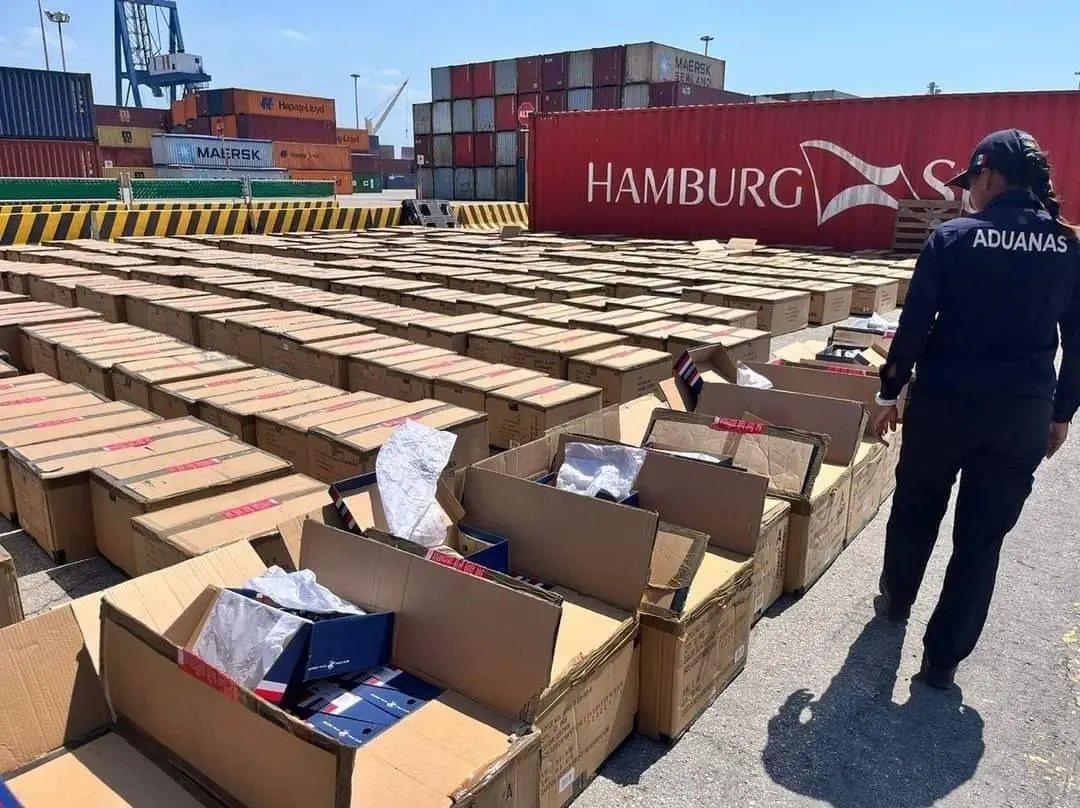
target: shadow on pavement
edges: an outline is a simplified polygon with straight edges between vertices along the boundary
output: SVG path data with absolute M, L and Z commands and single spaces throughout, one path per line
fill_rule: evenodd
M 975 710 L 962 705 L 962 694 L 957 688 L 946 694 L 913 682 L 909 701 L 900 706 L 892 700 L 906 630 L 876 619 L 867 624 L 851 648 L 843 666 L 823 695 L 815 700 L 807 690 L 793 692 L 768 725 L 768 741 L 762 755 L 764 767 L 774 782 L 795 793 L 824 801 L 837 808 L 928 808 L 972 778 L 984 751 L 983 720 Z

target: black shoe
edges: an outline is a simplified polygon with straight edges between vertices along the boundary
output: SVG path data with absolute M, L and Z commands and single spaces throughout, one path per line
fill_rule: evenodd
M 892 623 L 899 624 L 906 624 L 910 617 L 910 607 L 905 608 L 895 605 L 891 600 L 887 594 L 882 593 L 874 599 L 873 606 L 878 617 Z
M 938 690 L 949 691 L 954 687 L 957 668 L 943 669 L 932 667 L 924 656 L 920 671 L 913 679 Z

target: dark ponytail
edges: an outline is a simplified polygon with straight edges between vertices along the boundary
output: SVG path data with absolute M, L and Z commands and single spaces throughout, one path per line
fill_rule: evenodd
M 1024 149 L 1025 165 L 1025 175 L 1020 183 L 1028 188 L 1043 206 L 1059 226 L 1068 240 L 1076 242 L 1080 240 L 1074 227 L 1061 216 L 1061 203 L 1053 189 L 1050 164 L 1047 154 L 1041 150 L 1035 138 L 1028 133 L 1017 131 Z

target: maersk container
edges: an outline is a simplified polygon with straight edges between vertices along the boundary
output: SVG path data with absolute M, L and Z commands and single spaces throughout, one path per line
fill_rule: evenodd
M 431 77 L 432 97 L 433 101 L 446 101 L 452 99 L 451 67 L 438 67 L 431 69 Z
M 455 99 L 452 103 L 452 131 L 455 133 L 470 133 L 474 130 L 473 107 L 473 103 L 472 99 Z
M 567 53 L 567 67 L 566 88 L 571 89 L 592 87 L 594 78 L 594 51 L 590 50 L 580 50 Z
M 676 81 L 723 89 L 725 74 L 725 62 L 721 60 L 652 42 L 626 45 L 624 83 L 628 84 Z
M 517 77 L 517 61 L 512 59 L 498 61 L 494 63 L 495 95 L 513 95 L 517 93 L 518 82 Z
M 475 200 L 475 170 L 471 168 L 454 168 L 454 174 L 453 199 L 458 200 Z
M 516 166 L 508 167 L 501 166 L 496 169 L 496 190 L 495 199 L 498 201 L 519 201 L 518 186 L 518 169 Z
M 433 187 L 434 191 L 433 198 L 439 199 L 450 200 L 454 199 L 454 168 L 437 168 L 434 170 Z
M 432 138 L 432 165 L 437 168 L 454 166 L 454 141 L 452 135 L 437 135 Z
M 633 84 L 624 86 L 622 89 L 621 107 L 625 109 L 644 108 L 649 106 L 649 84 Z
M 593 84 L 597 87 L 619 86 L 623 85 L 625 54 L 625 46 L 620 46 L 595 49 L 593 59 Z
M 437 135 L 444 134 L 449 134 L 453 131 L 452 118 L 452 102 L 448 101 L 437 101 L 432 104 L 432 133 Z
M 516 165 L 518 154 L 518 142 L 519 136 L 517 131 L 508 131 L 506 132 L 498 132 L 496 135 L 496 165 L 501 166 L 511 166 Z
M 471 65 L 472 71 L 472 84 L 473 96 L 477 98 L 491 96 L 495 95 L 495 88 L 494 63 L 489 61 L 485 62 L 475 63 Z
M 0 138 L 78 141 L 93 141 L 95 137 L 94 105 L 90 75 L 7 67 L 0 67 Z
M 495 97 L 476 98 L 473 105 L 474 132 L 492 132 L 496 130 L 495 117 Z
M 288 171 L 284 169 L 268 168 L 261 169 L 253 168 L 229 170 L 220 168 L 202 167 L 168 166 L 159 165 L 154 168 L 156 178 L 177 179 L 239 179 L 262 180 L 283 180 L 288 179 Z
M 493 167 L 477 167 L 475 170 L 475 178 L 474 199 L 482 201 L 494 201 L 496 198 L 496 179 L 495 175 L 496 169 Z
M 845 250 L 890 249 L 900 200 L 959 201 L 960 193 L 945 182 L 968 165 L 971 148 L 989 131 L 1015 127 L 1031 132 L 1052 158 L 1055 189 L 1063 200 L 1063 215 L 1074 222 L 1080 211 L 1080 151 L 1075 148 L 1080 99 L 1077 91 L 966 94 L 709 106 L 538 116 L 530 140 L 530 200 L 534 229 L 582 235 L 617 234 L 640 238 L 691 240 L 739 236 L 758 239 L 761 243 L 817 245 Z
M 568 54 L 564 53 L 550 54 L 542 56 L 541 68 L 542 90 L 546 92 L 565 90 L 567 86 L 567 72 Z
M 413 130 L 416 135 L 427 135 L 432 134 L 433 116 L 431 103 L 419 103 L 413 105 Z
M 569 111 L 585 111 L 593 109 L 594 95 L 593 88 L 571 89 L 566 94 L 567 99 L 565 108 Z
M 241 169 L 261 169 L 274 167 L 274 152 L 271 141 L 223 138 L 204 136 L 162 134 L 152 136 L 151 148 L 156 165 Z
M 82 141 L 33 140 L 0 139 L 0 177 L 47 177 L 92 178 L 101 176 L 101 161 L 97 146 L 92 142 Z
M 417 186 L 418 198 L 433 198 L 434 194 L 434 169 L 427 167 L 421 167 L 417 173 Z

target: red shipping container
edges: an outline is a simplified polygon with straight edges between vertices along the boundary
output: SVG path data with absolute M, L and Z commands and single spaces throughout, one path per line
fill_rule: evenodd
M 337 144 L 337 134 L 335 122 L 329 121 L 285 118 L 270 116 L 238 115 L 233 118 L 235 125 L 236 137 L 250 139 L 260 139 L 331 145 Z
M 594 87 L 593 98 L 593 110 L 613 109 L 617 109 L 621 108 L 621 104 L 622 86 Z
M 547 113 L 562 112 L 567 110 L 567 95 L 565 91 L 560 92 L 544 92 L 540 107 L 543 112 Z
M 623 83 L 625 56 L 625 46 L 620 46 L 594 49 L 593 54 L 593 82 L 596 87 L 620 87 Z M 594 93 L 594 109 L 596 107 Z
M 424 159 L 424 164 L 430 168 L 432 165 L 432 135 L 416 135 L 414 138 L 414 144 L 415 154 L 417 157 L 422 156 Z
M 542 79 L 542 90 L 547 91 L 565 90 L 567 81 L 568 53 L 563 53 L 546 55 L 542 57 L 541 75 Z
M 542 89 L 541 74 L 541 56 L 517 58 L 517 90 L 519 95 L 538 92 Z
M 451 90 L 453 99 L 471 98 L 474 94 L 472 72 L 472 65 L 459 65 L 451 67 Z
M 478 98 L 494 96 L 495 91 L 494 62 L 488 61 L 489 62 L 476 63 L 472 65 L 472 84 L 473 96 Z
M 513 131 L 520 127 L 517 118 L 517 107 L 518 97 L 513 95 L 505 95 L 495 97 L 495 125 L 496 131 Z
M 537 114 L 543 111 L 541 94 L 537 93 L 532 93 L 528 94 L 521 94 L 517 96 L 517 108 L 520 110 L 521 105 L 527 103 L 532 104 L 534 112 L 533 114 Z
M 140 167 L 147 168 L 153 166 L 153 159 L 151 150 L 147 149 L 119 148 L 101 147 L 99 149 L 102 167 L 109 164 L 115 167 Z
M 766 243 L 817 245 L 848 249 L 890 249 L 899 199 L 957 200 L 960 194 L 944 181 L 967 165 L 972 148 L 987 132 L 1015 126 L 1030 131 L 1051 156 L 1056 190 L 1064 201 L 1064 215 L 1073 220 L 1080 212 L 1080 151 L 1073 146 L 1080 124 L 1080 93 L 1062 91 L 924 96 L 636 110 L 583 115 L 541 116 L 534 124 L 530 147 L 531 212 L 536 230 L 690 240 L 708 238 L 751 237 Z
M 96 126 L 112 126 L 157 129 L 164 131 L 171 127 L 171 109 L 136 108 L 96 105 L 94 110 Z
M 353 174 L 370 174 L 381 173 L 379 170 L 379 159 L 377 154 L 352 153 L 351 158 L 351 168 Z
M 649 85 L 648 107 L 655 107 L 707 105 L 735 103 L 751 103 L 754 97 L 748 95 L 705 86 L 679 82 L 665 82 Z
M 457 134 L 453 136 L 454 156 L 454 162 L 455 166 L 470 166 L 474 165 L 474 143 L 472 134 Z
M 0 177 L 92 178 L 101 176 L 101 163 L 97 146 L 93 142 L 81 141 L 61 141 L 0 139 Z
M 474 136 L 474 147 L 473 151 L 474 165 L 484 167 L 496 165 L 496 137 L 494 133 L 479 133 Z

